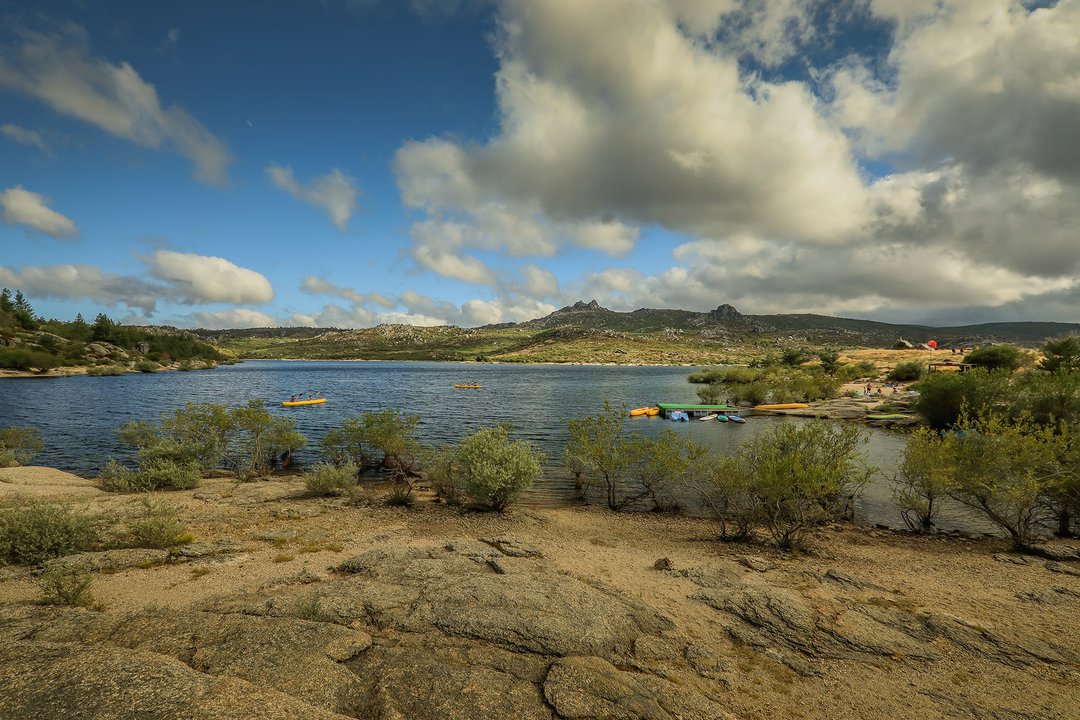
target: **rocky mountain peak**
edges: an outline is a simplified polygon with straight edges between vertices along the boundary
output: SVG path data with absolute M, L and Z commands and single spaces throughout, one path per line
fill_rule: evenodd
M 608 310 L 599 305 L 595 299 L 593 299 L 587 303 L 579 300 L 572 305 L 561 308 L 558 312 L 582 312 L 587 311 Z
M 742 317 L 742 314 L 733 306 L 725 303 L 720 305 L 714 310 L 710 312 L 711 315 L 719 319 L 737 319 Z

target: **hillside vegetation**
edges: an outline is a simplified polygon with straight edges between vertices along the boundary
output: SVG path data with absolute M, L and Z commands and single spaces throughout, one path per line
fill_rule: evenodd
M 728 304 L 706 313 L 682 310 L 642 309 L 626 313 L 611 311 L 594 302 L 579 302 L 534 320 L 473 328 L 385 325 L 359 330 L 296 328 L 194 331 L 201 337 L 242 358 L 428 360 L 519 362 L 716 365 L 743 362 L 793 346 L 892 347 L 903 338 L 919 344 L 935 338 L 941 348 L 1011 342 L 1034 346 L 1053 336 L 1080 331 L 1080 324 L 1054 323 L 1000 323 L 949 328 L 892 324 L 814 315 L 743 315 Z
M 124 326 L 101 313 L 92 324 L 85 322 L 80 314 L 74 321 L 47 320 L 37 315 L 29 301 L 17 290 L 14 295 L 5 287 L 0 294 L 0 368 L 10 371 L 44 374 L 57 369 L 84 369 L 89 374 L 118 374 L 132 371 L 151 372 L 163 369 L 195 369 L 213 367 L 229 358 L 210 344 L 191 333 L 173 328 Z

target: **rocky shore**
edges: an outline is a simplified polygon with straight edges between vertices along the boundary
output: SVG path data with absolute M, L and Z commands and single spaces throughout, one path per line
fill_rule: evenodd
M 708 520 L 653 514 L 617 514 L 595 507 L 513 510 L 506 515 L 459 512 L 422 495 L 414 508 L 303 497 L 299 478 L 280 477 L 252 484 L 212 478 L 195 490 L 163 495 L 195 535 L 195 543 L 175 550 L 114 550 L 70 556 L 52 562 L 93 571 L 94 608 L 41 606 L 34 571 L 20 567 L 0 567 L 0 718 L 369 718 L 373 720 L 507 718 L 701 719 L 734 718 L 1076 718 L 1080 680 L 1080 565 L 1062 543 L 1057 561 L 1001 553 L 1005 541 L 926 537 L 841 525 L 818 530 L 811 553 L 792 557 L 761 545 L 720 543 Z M 54 497 L 100 512 L 129 513 L 139 498 L 102 493 L 86 481 L 54 470 L 0 470 L 0 502 Z

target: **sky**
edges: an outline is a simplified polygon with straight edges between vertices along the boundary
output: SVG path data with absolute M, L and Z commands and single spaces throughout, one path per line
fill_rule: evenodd
M 295 326 L 358 328 L 384 323 L 477 325 L 528 320 L 584 298 L 621 312 L 646 307 L 707 311 L 727 302 L 746 314 L 803 313 L 944 325 L 1016 320 L 1080 322 L 1080 1 L 962 0 L 282 0 L 163 3 L 115 0 L 0 0 L 0 286 L 23 290 L 40 315 L 65 319 L 104 312 L 123 323 L 212 328 Z

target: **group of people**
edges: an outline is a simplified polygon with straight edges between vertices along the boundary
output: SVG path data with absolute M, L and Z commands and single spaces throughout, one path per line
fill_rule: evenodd
M 867 383 L 865 390 L 865 395 L 868 397 L 872 395 L 881 395 L 885 393 L 882 387 L 891 388 L 891 394 L 899 394 L 899 385 L 895 383 L 887 383 L 883 386 L 879 385 L 875 391 L 871 383 Z

